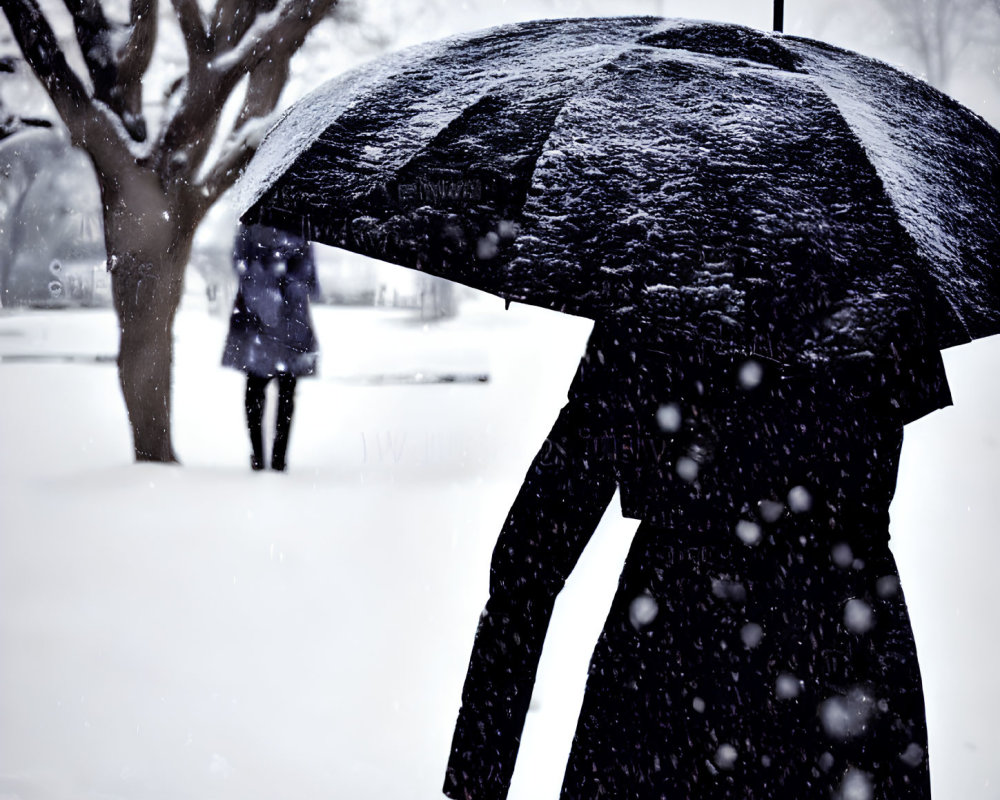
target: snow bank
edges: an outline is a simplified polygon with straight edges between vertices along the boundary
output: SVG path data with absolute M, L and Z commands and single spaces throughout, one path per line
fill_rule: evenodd
M 0 355 L 77 356 L 76 361 L 0 360 L 0 798 L 236 800 L 438 797 L 469 649 L 485 591 L 492 541 L 528 462 L 557 410 L 589 329 L 585 321 L 483 299 L 449 322 L 429 327 L 392 313 L 315 309 L 324 355 L 321 378 L 302 382 L 287 474 L 250 474 L 241 418 L 242 378 L 217 366 L 224 325 L 188 304 L 177 325 L 176 439 L 185 467 L 132 465 L 113 365 L 84 358 L 114 352 L 116 335 L 110 312 L 40 312 L 0 316 Z M 989 340 L 947 354 L 956 405 L 908 428 L 898 497 L 893 507 L 894 540 L 922 654 L 930 722 L 932 771 L 938 796 L 989 800 L 999 780 L 996 597 L 999 429 L 995 413 L 1000 381 L 1000 342 Z M 614 507 L 560 600 L 543 663 L 511 799 L 556 799 L 589 657 L 635 524 L 621 521 Z M 490 373 L 488 384 L 377 386 L 356 378 L 387 372 L 475 368 Z

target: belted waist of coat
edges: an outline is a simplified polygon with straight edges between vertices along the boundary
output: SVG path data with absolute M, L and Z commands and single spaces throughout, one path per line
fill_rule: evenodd
M 702 547 L 713 551 L 758 547 L 765 543 L 787 542 L 803 546 L 814 545 L 831 548 L 839 544 L 848 544 L 857 557 L 882 552 L 889 541 L 889 497 L 877 504 L 843 502 L 833 508 L 824 498 L 809 509 L 767 498 L 752 502 L 713 496 L 677 498 L 677 503 L 666 503 L 663 497 L 650 501 L 631 487 L 621 486 L 621 504 L 623 516 L 641 521 L 644 535 L 657 537 L 660 547 L 692 552 L 677 558 L 695 558 Z

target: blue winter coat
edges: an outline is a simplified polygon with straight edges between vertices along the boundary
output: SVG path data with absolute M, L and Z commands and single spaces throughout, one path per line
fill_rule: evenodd
M 315 374 L 319 349 L 309 311 L 309 297 L 319 294 L 314 257 L 309 243 L 300 236 L 263 225 L 240 226 L 234 249 L 234 267 L 239 277 L 239 286 L 221 364 L 261 377 L 270 377 L 285 373 L 299 377 Z

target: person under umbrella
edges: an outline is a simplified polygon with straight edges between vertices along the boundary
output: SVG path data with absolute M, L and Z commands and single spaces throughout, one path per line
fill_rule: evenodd
M 623 514 L 641 520 L 591 664 L 587 686 L 562 790 L 564 800 L 597 799 L 833 797 L 928 798 L 930 791 L 926 756 L 927 734 L 919 668 L 908 615 L 888 541 L 888 521 L 905 421 L 951 401 L 938 351 L 908 354 L 905 369 L 889 363 L 881 371 L 842 365 L 836 370 L 797 374 L 766 360 L 714 356 L 683 340 L 662 338 L 651 348 L 649 335 L 598 320 L 561 413 L 530 468 L 499 536 L 492 559 L 489 600 L 479 623 L 443 789 L 454 800 L 500 799 L 507 795 L 543 641 L 557 595 L 619 486 Z
M 318 346 L 309 311 L 309 298 L 318 296 L 319 289 L 312 247 L 300 236 L 267 225 L 241 225 L 236 237 L 233 260 L 239 283 L 222 359 L 222 364 L 246 372 L 245 411 L 252 449 L 251 468 L 256 471 L 264 469 L 265 463 L 262 428 L 266 386 L 273 378 L 278 380 L 278 399 L 274 440 L 271 455 L 271 469 L 284 471 L 292 417 L 297 378 L 316 374 Z
M 565 408 L 527 477 L 496 545 L 491 598 L 474 649 L 445 789 L 453 798 L 501 798 L 504 794 L 552 601 L 617 485 L 625 514 L 642 521 L 597 651 L 563 789 L 563 798 L 929 797 L 919 672 L 886 533 L 903 425 L 950 402 L 939 350 L 1000 332 L 1000 132 L 940 93 L 889 66 L 827 44 L 721 24 L 633 17 L 529 22 L 476 32 L 398 53 L 330 82 L 294 107 L 265 139 L 243 182 L 243 220 L 305 227 L 312 239 L 467 284 L 496 296 L 593 318 L 594 334 Z

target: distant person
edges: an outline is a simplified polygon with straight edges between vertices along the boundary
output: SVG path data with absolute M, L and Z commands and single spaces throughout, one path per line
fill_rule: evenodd
M 233 258 L 239 284 L 221 364 L 247 373 L 245 408 L 252 450 L 251 463 L 252 470 L 263 470 L 265 465 L 262 428 L 266 386 L 273 377 L 278 379 L 278 404 L 274 440 L 270 463 L 272 469 L 284 472 L 297 378 L 316 374 L 318 347 L 310 316 L 309 297 L 317 297 L 319 289 L 313 253 L 309 243 L 301 236 L 264 225 L 241 226 L 236 237 Z

